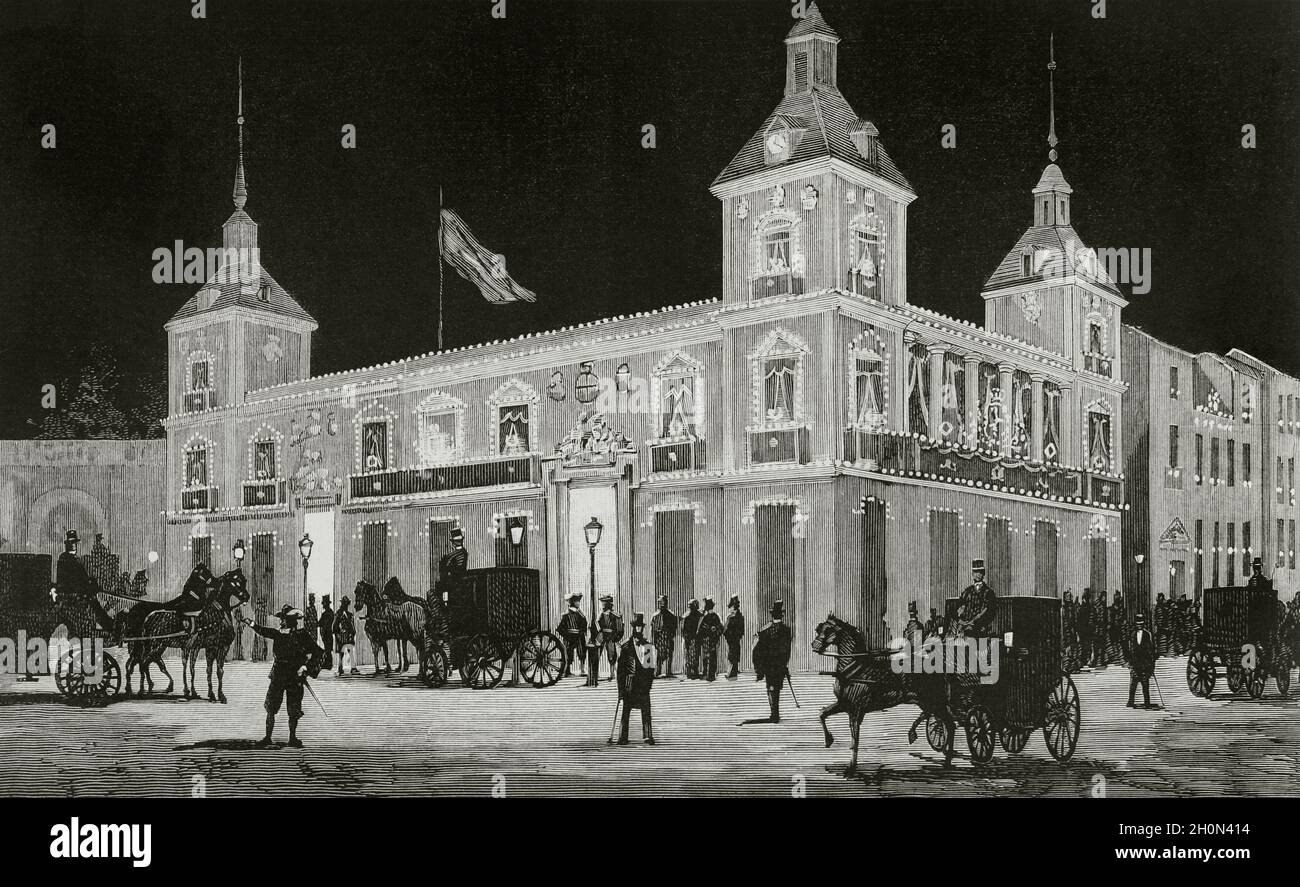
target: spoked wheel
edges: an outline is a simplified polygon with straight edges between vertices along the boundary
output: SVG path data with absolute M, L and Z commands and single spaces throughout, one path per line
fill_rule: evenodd
M 548 631 L 536 631 L 524 638 L 520 644 L 518 653 L 520 672 L 524 680 L 532 686 L 542 688 L 555 684 L 563 673 L 565 661 L 564 647 L 558 637 Z
M 1004 727 L 1000 732 L 1000 742 L 1004 750 L 1010 754 L 1018 754 L 1023 751 L 1033 730 L 1026 728 L 1020 728 Z
M 1238 662 L 1230 659 L 1226 664 L 1227 680 L 1228 686 L 1230 691 L 1235 694 L 1240 692 L 1246 683 L 1245 671 Z
M 1284 698 L 1288 696 L 1290 684 L 1291 656 L 1288 650 L 1276 667 L 1274 677 L 1279 695 Z
M 54 668 L 54 676 L 56 689 L 61 696 L 70 697 L 75 695 L 75 688 L 79 685 L 81 677 L 79 663 L 73 667 L 76 662 L 73 652 L 69 651 L 61 656 Z
M 461 671 L 464 684 L 473 689 L 486 689 L 495 687 L 501 681 L 505 671 L 506 664 L 494 641 L 488 635 L 475 635 L 466 643 Z
M 66 652 L 61 656 L 55 672 L 56 688 L 65 696 L 83 703 L 100 704 L 117 695 L 121 689 L 122 678 L 120 666 L 112 654 L 104 652 L 97 672 L 86 668 L 80 648 Z
M 1213 659 L 1209 653 L 1201 648 L 1197 648 L 1190 654 L 1186 668 L 1186 678 L 1189 689 L 1194 695 L 1203 698 L 1209 697 L 1215 686 L 1217 678 Z
M 949 738 L 947 724 L 940 718 L 930 713 L 927 717 L 925 728 L 927 742 L 934 751 L 941 753 L 946 753 Z
M 1257 699 L 1263 696 L 1267 676 L 1263 668 L 1258 667 L 1244 671 L 1244 682 L 1245 688 L 1250 697 Z
M 434 688 L 443 687 L 448 681 L 448 664 L 446 655 L 440 644 L 429 644 L 423 655 L 421 666 L 421 678 L 427 686 Z
M 1081 724 L 1081 714 L 1078 691 L 1069 675 L 1062 675 L 1048 697 L 1047 710 L 1044 717 L 1043 734 L 1049 752 L 1055 760 L 1062 763 L 1069 760 L 1075 752 Z
M 973 763 L 984 764 L 992 759 L 995 743 L 995 733 L 991 714 L 985 706 L 976 704 L 968 712 L 965 724 L 967 744 Z

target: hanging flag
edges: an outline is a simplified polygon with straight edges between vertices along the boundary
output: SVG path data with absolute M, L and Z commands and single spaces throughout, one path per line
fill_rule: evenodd
M 490 302 L 501 303 L 522 300 L 531 302 L 536 300 L 536 294 L 520 285 L 507 274 L 504 256 L 491 252 L 478 242 L 460 217 L 451 210 L 443 209 L 441 213 L 441 257 L 459 272 L 461 276 L 478 287 L 484 298 Z

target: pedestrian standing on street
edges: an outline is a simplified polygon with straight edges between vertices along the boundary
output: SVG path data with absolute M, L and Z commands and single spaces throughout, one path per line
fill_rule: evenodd
M 783 601 L 777 599 L 771 606 L 771 621 L 759 631 L 752 655 L 757 680 L 765 680 L 770 712 L 769 722 L 780 723 L 780 696 L 787 678 L 792 639 L 791 629 L 783 621 Z
M 720 617 L 715 610 L 715 602 L 712 596 L 706 596 L 704 602 L 704 612 L 697 629 L 703 678 L 710 683 L 716 680 L 719 641 L 725 631 Z
M 339 609 L 335 616 L 333 628 L 334 646 L 338 656 L 338 675 L 343 677 L 346 667 L 350 668 L 350 675 L 359 675 L 360 671 L 355 666 L 355 647 L 356 629 L 354 615 L 350 609 L 351 599 L 345 595 L 341 600 Z
M 673 678 L 672 668 L 678 624 L 678 617 L 668 608 L 669 600 L 667 595 L 661 595 L 658 600 L 658 609 L 651 622 L 651 633 L 657 656 L 656 677 Z
M 276 716 L 286 698 L 288 703 L 289 747 L 300 748 L 304 747 L 297 736 L 297 725 L 303 714 L 302 702 L 306 680 L 319 674 L 323 651 L 317 644 L 313 635 L 301 626 L 303 612 L 287 604 L 275 615 L 280 621 L 280 629 L 276 630 L 254 625 L 252 620 L 244 620 L 256 633 L 272 643 L 274 660 L 270 672 L 270 682 L 264 705 L 266 711 L 265 736 L 255 744 L 261 749 L 271 745 Z
M 739 664 L 741 653 L 741 647 L 745 637 L 745 621 L 740 609 L 740 601 L 737 595 L 732 595 L 728 604 L 728 614 L 724 634 L 727 644 L 727 654 L 729 666 L 729 671 L 726 677 L 729 681 L 736 679 L 739 674 Z
M 1086 587 L 1083 592 L 1077 612 L 1076 630 L 1079 640 L 1080 654 L 1078 659 L 1081 669 L 1090 669 L 1095 663 L 1094 636 L 1095 621 L 1093 615 L 1092 589 Z
M 609 665 L 610 680 L 615 677 L 615 670 L 618 654 L 618 645 L 624 634 L 624 623 L 621 615 L 615 612 L 613 608 L 614 599 L 612 595 L 607 594 L 600 597 L 602 611 L 598 617 L 601 639 Z
M 903 631 L 903 636 L 914 649 L 923 640 L 925 629 L 919 619 L 917 603 L 913 601 L 908 604 L 908 619 Z
M 1077 662 L 1079 656 L 1076 627 L 1077 623 L 1077 605 L 1073 598 L 1072 590 L 1067 589 L 1063 597 L 1061 616 L 1062 616 L 1062 646 L 1071 652 L 1073 660 Z
M 1095 655 L 1094 665 L 1099 667 L 1108 664 L 1110 660 L 1108 646 L 1109 637 L 1108 622 L 1108 609 L 1107 594 L 1103 589 L 1097 590 L 1092 613 L 1093 617 L 1093 636 Z
M 655 745 L 652 726 L 650 695 L 657 668 L 657 650 L 644 636 L 645 621 L 643 613 L 635 613 L 632 622 L 632 635 L 630 641 L 623 645 L 616 668 L 619 697 L 622 703 L 620 732 L 618 744 L 627 745 L 629 741 L 630 713 L 633 708 L 641 710 L 643 737 L 647 745 Z
M 569 594 L 566 599 L 568 607 L 565 613 L 560 618 L 557 630 L 565 646 L 565 664 L 563 677 L 572 675 L 572 663 L 576 659 L 578 663 L 580 676 L 586 674 L 585 642 L 587 633 L 587 619 L 581 611 L 580 603 L 583 595 L 575 592 Z
M 317 638 L 319 622 L 316 601 L 316 597 L 314 593 L 308 593 L 308 599 L 307 606 L 303 616 L 303 627 L 313 639 Z
M 1110 644 L 1112 652 L 1112 659 L 1119 659 L 1123 657 L 1124 640 L 1129 622 L 1122 593 L 1118 588 L 1113 593 L 1108 619 Z
M 1157 599 L 1154 610 L 1154 632 L 1156 640 L 1158 654 L 1165 655 L 1170 652 L 1169 629 L 1170 605 L 1163 592 L 1162 592 L 1157 594 Z
M 1150 709 L 1149 682 L 1154 671 L 1155 661 L 1158 655 L 1155 638 L 1146 628 L 1146 616 L 1140 612 L 1135 615 L 1133 629 L 1124 635 L 1124 655 L 1130 666 L 1130 685 L 1127 707 L 1135 707 L 1135 692 L 1140 683 L 1144 699 L 1143 708 Z
M 701 617 L 698 600 L 692 599 L 689 603 L 687 613 L 683 614 L 682 625 L 682 633 L 685 649 L 685 675 L 687 679 L 698 679 L 700 675 L 699 647 L 697 633 Z
M 331 596 L 325 594 L 322 598 L 322 610 L 318 622 L 320 645 L 324 651 L 322 667 L 326 670 L 331 670 L 333 666 L 333 625 L 336 613 L 332 608 Z

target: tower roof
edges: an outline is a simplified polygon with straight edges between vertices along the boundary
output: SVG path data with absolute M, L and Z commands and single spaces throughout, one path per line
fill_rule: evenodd
M 185 302 L 172 318 L 172 322 L 194 317 L 202 313 L 238 306 L 270 313 L 316 325 L 316 321 L 258 262 L 255 268 L 240 267 L 237 271 L 226 273 L 220 270 Z M 199 293 L 216 290 L 216 297 L 206 307 L 200 308 Z
M 1046 191 L 1053 191 L 1068 194 L 1072 193 L 1072 189 L 1066 180 L 1060 167 L 1054 163 L 1050 163 L 1044 170 L 1037 185 L 1033 188 L 1033 193 L 1038 193 Z
M 1035 226 L 1028 228 L 999 264 L 983 286 L 988 291 L 1025 283 L 1031 280 L 1051 279 L 1074 274 L 1118 296 L 1122 295 L 1105 270 L 1103 262 L 1080 262 L 1080 254 L 1088 249 L 1071 225 Z M 1041 272 L 1036 271 L 1032 278 L 1023 277 L 1023 259 L 1026 254 L 1031 255 L 1031 261 L 1041 264 Z M 1046 257 L 1041 257 L 1041 251 L 1047 251 Z
M 787 35 L 786 40 L 788 41 L 813 35 L 819 35 L 830 38 L 838 42 L 840 38 L 834 30 L 826 23 L 814 1 L 807 9 L 804 17 L 798 20 Z

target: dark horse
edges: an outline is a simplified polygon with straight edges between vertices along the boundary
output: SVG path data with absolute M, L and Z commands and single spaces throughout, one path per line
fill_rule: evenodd
M 380 673 L 379 654 L 382 649 L 385 664 L 384 673 L 388 674 L 392 672 L 387 643 L 390 639 L 398 642 L 400 672 L 405 672 L 410 667 L 405 644 L 412 643 L 419 654 L 420 670 L 423 677 L 425 642 L 429 611 L 426 604 L 417 598 L 405 596 L 398 602 L 387 600 L 373 584 L 361 579 L 355 587 L 354 594 L 358 616 L 365 610 L 365 632 L 370 641 L 375 661 L 375 675 Z
M 139 635 L 128 642 L 128 683 L 133 664 L 140 664 L 142 677 L 141 693 L 149 662 L 159 660 L 167 647 L 181 648 L 184 699 L 198 699 L 194 674 L 198 652 L 202 648 L 206 656 L 209 701 L 225 703 L 224 683 L 224 664 L 235 635 L 232 613 L 250 599 L 242 571 L 236 568 L 215 579 L 208 591 L 201 612 L 195 619 L 193 634 L 185 632 L 185 618 L 172 610 L 156 609 L 144 616 Z M 212 678 L 214 660 L 217 666 L 217 693 L 213 693 Z
M 891 651 L 868 651 L 862 633 L 851 624 L 832 615 L 818 625 L 811 647 L 816 654 L 836 657 L 834 692 L 836 700 L 820 712 L 826 747 L 830 747 L 834 740 L 826 724 L 827 718 L 840 712 L 848 715 L 852 737 L 852 758 L 844 774 L 851 777 L 857 770 L 860 727 L 865 713 L 884 710 L 902 704 L 917 704 L 922 712 L 909 729 L 909 743 L 916 741 L 918 724 L 924 721 L 936 721 L 935 728 L 942 724 L 947 735 L 941 740 L 946 766 L 951 765 L 955 719 L 948 703 L 948 682 L 940 676 L 923 676 L 919 679 L 895 672 L 890 665 Z

